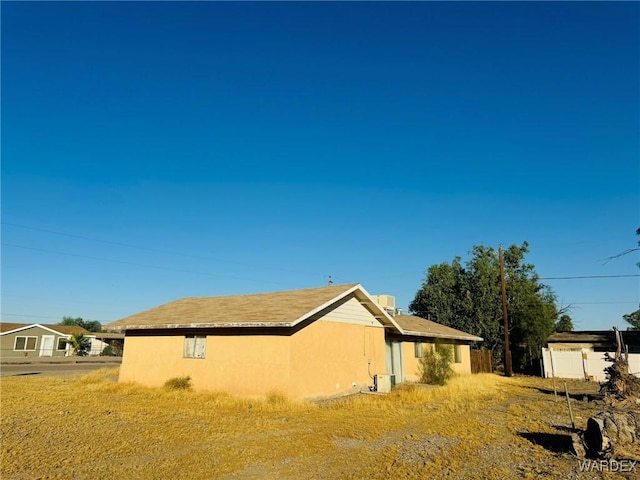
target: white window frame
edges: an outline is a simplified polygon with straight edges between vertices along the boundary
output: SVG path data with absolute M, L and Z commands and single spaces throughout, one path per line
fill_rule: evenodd
M 414 357 L 417 358 L 422 358 L 424 351 L 423 342 L 414 342 Z
M 203 359 L 206 358 L 206 347 L 207 335 L 196 335 L 192 334 L 190 335 L 185 335 L 184 339 L 183 354 L 183 358 Z
M 68 346 L 68 338 L 62 337 L 58 337 L 57 343 L 56 346 L 56 351 L 66 351 Z M 63 342 L 64 342 L 64 348 L 60 348 L 60 343 Z
M 36 336 L 16 336 L 14 342 L 14 351 L 36 351 L 37 349 L 37 343 L 38 337 Z M 19 338 L 23 338 L 25 339 L 24 348 L 20 349 L 17 348 L 17 343 Z M 31 338 L 35 339 L 34 348 L 32 349 L 27 348 L 29 340 Z

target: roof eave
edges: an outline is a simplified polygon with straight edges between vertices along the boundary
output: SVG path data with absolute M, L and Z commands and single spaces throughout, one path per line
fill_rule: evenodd
M 130 324 L 122 326 L 114 327 L 111 329 L 115 331 L 140 330 L 160 330 L 183 329 L 210 329 L 248 327 L 290 327 L 294 325 L 292 322 L 226 322 L 222 323 L 186 323 L 164 324 Z
M 404 333 L 407 336 L 417 336 L 424 337 L 439 338 L 452 339 L 466 341 L 481 341 L 485 340 L 481 337 L 473 336 L 464 336 L 448 334 L 431 333 L 425 332 L 421 332 L 405 330 Z

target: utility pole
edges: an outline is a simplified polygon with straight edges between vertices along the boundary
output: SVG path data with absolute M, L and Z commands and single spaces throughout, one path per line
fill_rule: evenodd
M 504 327 L 504 370 L 507 377 L 513 376 L 512 367 L 512 363 L 510 345 L 509 336 L 508 313 L 507 307 L 506 284 L 504 266 L 504 262 L 502 246 L 500 244 L 499 249 L 499 254 L 500 274 L 501 282 L 502 304 Z

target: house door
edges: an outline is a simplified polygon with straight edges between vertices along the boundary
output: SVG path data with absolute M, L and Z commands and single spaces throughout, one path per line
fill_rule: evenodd
M 55 336 L 53 335 L 44 335 L 41 337 L 41 341 L 40 356 L 43 357 L 48 356 L 52 356 L 53 352 Z
M 387 372 L 395 376 L 395 382 L 396 384 L 404 382 L 402 356 L 402 344 L 400 341 L 390 340 L 386 340 L 386 362 Z

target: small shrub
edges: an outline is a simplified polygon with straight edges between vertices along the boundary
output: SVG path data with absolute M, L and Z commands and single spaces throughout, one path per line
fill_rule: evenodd
M 268 404 L 275 405 L 283 405 L 288 403 L 288 400 L 286 396 L 282 393 L 278 391 L 272 391 L 268 393 L 267 394 L 266 399 Z
M 420 372 L 420 382 L 428 384 L 444 385 L 454 374 L 452 367 L 453 359 L 453 349 L 452 345 L 444 344 L 437 340 L 433 348 L 426 347 L 420 360 L 419 370 Z
M 100 354 L 100 356 L 115 356 L 115 354 L 112 347 L 109 345 L 107 345 L 102 351 Z
M 120 341 L 115 341 L 110 344 L 106 346 L 100 354 L 100 356 L 116 356 L 121 357 L 123 353 L 123 343 Z
M 178 377 L 172 378 L 166 381 L 164 385 L 165 388 L 171 390 L 190 390 L 192 387 L 191 383 L 191 379 L 188 375 L 183 377 Z

